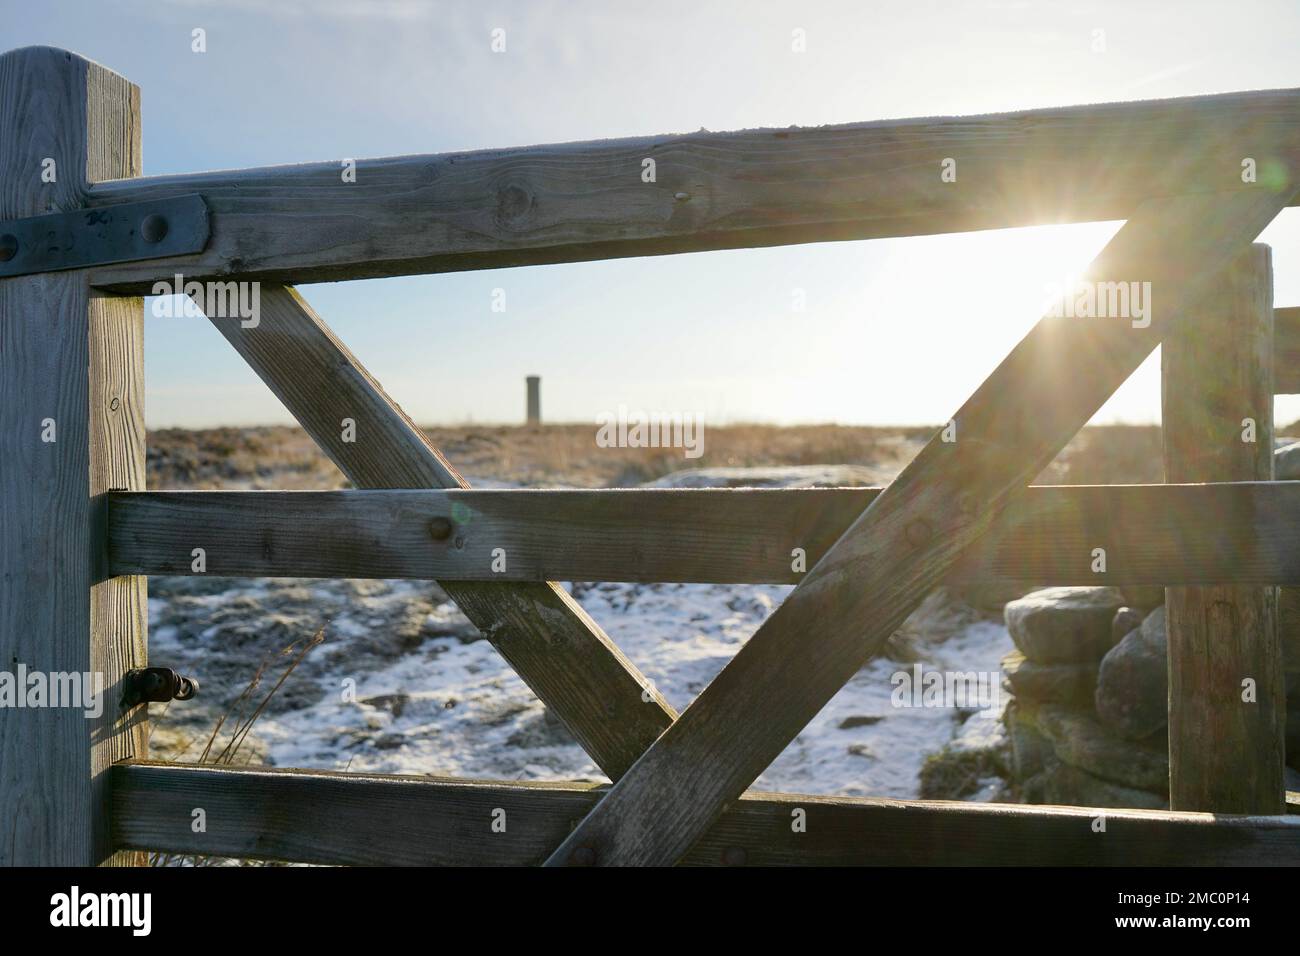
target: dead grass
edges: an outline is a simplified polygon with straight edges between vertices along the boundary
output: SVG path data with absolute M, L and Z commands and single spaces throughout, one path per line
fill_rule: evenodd
M 263 659 L 249 683 L 227 712 L 216 722 L 196 763 L 214 766 L 246 765 L 251 761 L 238 759 L 251 730 L 273 697 L 307 655 L 324 641 L 324 626 L 309 639 L 295 641 L 278 652 Z M 226 858 L 201 855 L 152 852 L 149 856 L 149 866 L 204 866 L 225 865 L 236 861 L 239 865 L 268 865 L 258 861 L 241 860 L 231 861 Z M 289 659 L 275 683 L 255 705 L 254 698 L 268 671 L 277 660 Z M 232 727 L 228 739 L 217 749 L 223 729 L 228 724 Z M 188 748 L 171 756 L 172 761 L 183 756 Z
M 902 468 L 936 429 L 932 426 L 907 427 L 730 425 L 706 429 L 703 456 L 687 460 L 680 449 L 602 448 L 595 444 L 596 427 L 582 424 L 554 424 L 533 428 L 522 426 L 431 426 L 424 430 L 457 470 L 474 478 L 513 482 L 528 486 L 629 487 L 687 468 L 844 464 L 875 466 L 892 472 Z M 347 481 L 300 428 L 285 426 L 196 430 L 170 429 L 149 433 L 149 488 L 256 488 L 311 489 L 347 487 Z M 1101 426 L 1084 429 L 1038 479 L 1039 483 L 1129 483 L 1161 480 L 1159 426 Z

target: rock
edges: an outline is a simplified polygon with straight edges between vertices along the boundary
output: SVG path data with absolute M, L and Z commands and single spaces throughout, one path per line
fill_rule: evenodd
M 1116 643 L 1111 633 L 1111 624 L 1117 611 L 1126 604 L 1118 589 L 1107 587 L 1052 587 L 1033 592 L 1006 606 L 1005 621 L 1015 644 L 1028 660 L 1044 664 L 1066 664 L 1098 661 Z
M 846 730 L 864 726 L 871 726 L 885 719 L 883 716 L 875 715 L 850 715 L 842 720 L 837 729 Z
M 1295 480 L 1300 479 L 1300 441 L 1275 449 L 1274 455 L 1275 480 Z
M 1146 615 L 1136 608 L 1126 606 L 1120 608 L 1116 613 L 1111 626 L 1112 636 L 1117 643 L 1129 633 L 1140 626 Z
M 1148 737 L 1166 725 L 1168 684 L 1165 609 L 1161 607 L 1152 611 L 1138 627 L 1125 636 L 1102 660 L 1098 675 L 1095 697 L 1096 713 L 1108 728 L 1125 739 L 1138 740 Z
M 1035 703 L 1050 703 L 1092 706 L 1098 670 L 1093 664 L 1040 664 L 1030 661 L 1021 653 L 1013 652 L 1002 659 L 1002 668 L 1011 693 L 1016 697 Z
M 361 700 L 361 703 L 380 709 L 387 710 L 394 717 L 400 717 L 411 700 L 410 695 L 405 693 L 395 693 L 391 694 L 379 695 Z
M 1110 782 L 1099 778 L 1079 768 L 1058 762 L 1024 783 L 1021 788 L 1022 797 L 1026 802 L 1117 809 L 1168 809 L 1168 800 L 1159 794 Z
M 1165 598 L 1165 590 L 1163 586 L 1157 585 L 1122 585 L 1120 590 L 1124 597 L 1127 605 L 1144 613 L 1164 604 Z
M 1093 716 L 1050 705 L 1033 708 L 1019 708 L 1018 718 L 1029 723 L 1050 742 L 1055 755 L 1060 761 L 1116 784 L 1157 793 L 1166 793 L 1168 784 L 1168 764 L 1167 745 L 1163 734 L 1137 742 L 1125 740 L 1111 733 Z
M 1020 717 L 1018 705 L 1012 700 L 1006 711 L 1005 721 L 1010 741 L 1010 757 L 1012 777 L 1018 781 L 1025 781 L 1044 770 L 1048 763 L 1055 760 L 1051 744 L 1037 729 L 1033 723 Z

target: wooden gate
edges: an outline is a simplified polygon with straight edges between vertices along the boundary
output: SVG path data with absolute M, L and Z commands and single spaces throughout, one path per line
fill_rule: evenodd
M 1274 614 L 1276 586 L 1300 584 L 1300 483 L 1270 482 L 1274 318 L 1268 250 L 1251 244 L 1300 186 L 1300 92 L 1264 92 L 966 118 L 660 137 L 589 144 L 358 161 L 351 179 L 334 163 L 160 177 L 141 177 L 139 91 L 121 77 L 65 51 L 30 47 L 0 56 L 0 644 L 4 660 L 36 670 L 104 672 L 110 704 L 98 721 L 64 710 L 0 710 L 0 861 L 19 864 L 131 862 L 140 849 L 332 863 L 770 864 L 775 863 L 1294 863 L 1300 860 L 1300 819 L 1285 817 L 1281 740 L 1285 701 Z M 1045 317 L 952 417 L 955 441 L 938 434 L 888 488 L 775 491 L 473 491 L 288 283 L 441 272 L 806 242 L 903 236 L 1095 219 L 1127 220 L 1087 274 L 1092 284 L 1149 283 L 1149 317 Z M 146 661 L 145 574 L 189 574 L 192 548 L 205 547 L 208 574 L 434 578 L 609 775 L 612 787 L 170 765 L 145 761 L 145 708 L 115 709 L 123 674 Z M 947 581 L 1030 578 L 1043 583 L 1169 585 L 1171 812 L 836 798 L 749 792 L 752 782 L 935 586 Z M 342 492 L 145 492 L 141 297 L 177 275 L 199 283 L 262 282 L 257 324 L 211 315 L 212 321 L 356 487 Z M 555 580 L 797 582 L 789 597 L 684 713 L 678 715 Z M 1026 487 L 1160 342 L 1164 341 L 1167 476 L 1183 484 L 1116 487 Z M 1298 317 L 1278 311 L 1279 354 L 1300 343 Z M 812 570 L 794 575 L 788 554 L 804 547 Z M 505 573 L 489 571 L 491 548 L 510 553 Z M 1239 440 L 1245 418 L 1257 424 L 1257 444 Z M 207 831 L 190 826 L 201 806 Z

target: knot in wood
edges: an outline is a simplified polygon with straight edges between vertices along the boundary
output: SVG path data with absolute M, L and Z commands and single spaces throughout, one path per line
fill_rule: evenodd
M 503 187 L 498 193 L 497 200 L 496 219 L 499 225 L 510 225 L 528 215 L 533 205 L 533 199 L 530 193 L 522 187 L 513 184 Z

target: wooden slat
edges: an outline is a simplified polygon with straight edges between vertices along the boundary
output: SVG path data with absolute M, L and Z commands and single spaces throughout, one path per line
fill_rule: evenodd
M 811 568 L 881 491 L 877 489 L 394 490 L 214 492 L 125 492 L 109 496 L 110 567 L 118 574 L 192 574 L 191 549 L 205 548 L 208 574 L 237 576 L 470 580 L 797 583 L 803 575 L 792 570 L 792 549 L 804 548 Z M 949 582 L 1017 582 L 1036 585 L 1249 583 L 1300 585 L 1300 481 L 1191 485 L 1033 487 L 1003 515 L 997 530 L 947 576 Z M 504 573 L 490 571 L 496 547 L 508 555 Z M 1106 574 L 1094 572 L 1094 547 L 1107 552 Z M 449 522 L 446 538 L 433 538 L 431 529 L 438 520 Z
M 353 865 L 529 865 L 541 862 L 604 792 L 582 784 L 528 784 L 282 770 L 243 770 L 145 763 L 120 765 L 114 769 L 114 833 L 118 846 L 181 853 Z M 742 797 L 715 823 L 681 862 L 691 865 L 1193 865 L 1300 865 L 1300 817 L 1239 817 L 1202 814 L 812 796 L 752 792 Z M 205 808 L 206 832 L 193 832 L 193 808 Z M 803 810 L 803 833 L 793 828 L 796 810 Z M 504 832 L 493 831 L 493 819 L 504 819 Z M 1097 819 L 1105 819 L 1105 833 L 1095 829 Z
M 1284 812 L 1284 745 L 1286 702 L 1282 650 L 1277 631 L 1277 589 L 1220 585 L 1166 590 L 1169 689 L 1168 708 L 1170 805 L 1174 809 L 1212 812 L 1277 814 Z M 1165 475 L 1169 481 L 1267 481 L 1273 477 L 1273 312 L 1272 267 L 1269 246 L 1257 244 L 1247 249 L 1222 273 L 1215 287 L 1165 339 L 1162 350 L 1162 413 Z
M 1140 326 L 1126 318 L 1043 318 L 955 415 L 956 441 L 937 435 L 874 502 L 684 713 L 623 776 L 547 862 L 562 865 L 591 852 L 602 865 L 659 864 L 675 862 L 878 649 L 967 549 L 993 527 L 994 521 L 1154 349 L 1166 327 L 1201 294 L 1219 270 L 1272 220 L 1290 196 L 1244 187 L 1220 195 L 1147 202 L 1112 239 L 1084 277 L 1089 280 L 1151 282 L 1149 323 Z
M 92 296 L 85 272 L 75 271 L 0 280 L 0 669 L 6 672 L 93 675 L 105 682 L 100 713 L 90 718 L 76 700 L 61 706 L 0 706 L 0 865 L 94 865 L 110 855 L 106 815 L 107 767 L 116 760 L 144 752 L 143 713 L 124 725 L 116 708 L 123 671 L 144 661 L 144 579 L 104 580 L 98 545 L 102 540 L 102 494 L 109 488 L 144 488 L 142 337 L 143 310 L 139 299 L 107 300 Z M 125 79 L 85 59 L 52 48 L 32 47 L 0 55 L 0 219 L 78 208 L 90 180 L 134 175 L 140 171 L 139 91 Z M 58 178 L 43 183 L 42 172 L 51 168 Z
M 532 689 L 563 722 L 606 774 L 615 780 L 675 717 L 675 712 L 587 614 L 559 587 L 550 583 L 446 582 L 443 589 Z M 464 487 L 464 481 L 294 290 L 282 287 L 262 288 L 260 324 L 245 329 L 238 320 L 214 319 L 213 323 L 349 479 L 358 487 L 391 488 Z M 355 432 L 345 437 L 344 419 L 355 423 Z
M 102 268 L 95 278 L 99 284 L 141 293 L 179 271 L 191 278 L 235 275 L 285 283 L 463 270 L 805 242 L 915 235 L 1060 222 L 1127 218 L 1144 199 L 1241 186 L 1242 159 L 1255 158 L 1261 181 L 1300 181 L 1300 95 L 1290 90 L 1053 109 L 981 116 L 898 120 L 843 126 L 684 135 L 361 161 L 354 182 L 344 182 L 340 162 L 159 177 L 97 186 L 89 196 L 92 206 L 200 192 L 212 208 L 212 241 L 203 254 Z M 942 180 L 941 163 L 956 160 L 956 182 Z M 642 181 L 645 159 L 656 161 L 656 182 Z
M 1300 307 L 1281 307 L 1274 309 L 1274 348 L 1273 352 L 1274 378 L 1273 387 L 1275 394 L 1293 394 L 1300 393 Z

